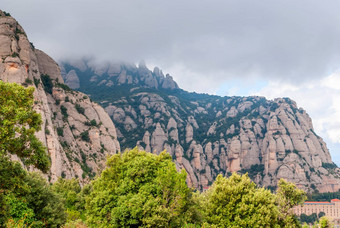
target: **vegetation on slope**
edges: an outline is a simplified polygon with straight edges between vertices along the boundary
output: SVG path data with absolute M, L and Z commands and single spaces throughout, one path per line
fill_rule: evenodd
M 108 159 L 106 169 L 93 181 L 82 189 L 76 179 L 66 180 L 61 178 L 51 186 L 40 174 L 26 172 L 19 163 L 10 160 L 9 154 L 16 154 L 25 164 L 34 166 L 44 171 L 49 167 L 49 160 L 42 145 L 34 136 L 35 131 L 40 129 L 40 116 L 32 109 L 33 99 L 33 91 L 14 84 L 0 83 L 2 95 L 0 110 L 1 120 L 0 193 L 0 225 L 10 227 L 61 227 L 67 222 L 66 228 L 77 225 L 92 227 L 126 227 L 130 226 L 189 227 L 285 227 L 300 227 L 298 221 L 291 212 L 292 207 L 303 202 L 305 198 L 305 193 L 286 181 L 280 180 L 276 193 L 272 193 L 264 188 L 258 188 L 250 179 L 247 174 L 241 176 L 235 173 L 229 178 L 219 175 L 210 189 L 203 193 L 195 192 L 186 186 L 186 172 L 178 173 L 170 155 L 164 152 L 158 155 L 140 151 L 136 148 L 121 154 L 114 155 Z M 20 134 L 13 134 L 13 131 L 20 131 Z M 12 141 L 18 142 L 12 148 Z M 5 110 L 10 110 L 11 115 Z

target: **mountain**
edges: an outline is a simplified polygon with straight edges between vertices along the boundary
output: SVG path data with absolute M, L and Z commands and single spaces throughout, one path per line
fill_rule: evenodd
M 185 169 L 188 174 L 187 181 L 189 185 L 201 189 L 210 185 L 219 173 L 228 175 L 232 172 L 248 173 L 253 180 L 260 185 L 274 188 L 280 177 L 296 183 L 299 187 L 309 191 L 317 190 L 321 192 L 340 190 L 340 170 L 332 161 L 325 143 L 313 130 L 312 120 L 304 110 L 297 107 L 296 103 L 288 98 L 280 98 L 273 100 L 268 100 L 263 97 L 223 97 L 204 94 L 190 93 L 179 88 L 177 84 L 170 75 L 164 75 L 160 69 L 149 70 L 143 62 L 137 66 L 126 63 L 110 63 L 97 65 L 88 60 L 63 62 L 60 67 L 54 60 L 30 43 L 25 32 L 18 22 L 6 13 L 0 12 L 0 79 L 7 82 L 14 82 L 35 87 L 35 109 L 42 115 L 43 123 L 42 129 L 37 135 L 46 146 L 52 162 L 51 170 L 47 175 L 50 181 L 54 181 L 59 177 L 78 177 L 82 183 L 101 171 L 106 155 L 137 146 L 151 152 L 158 153 L 165 148 L 172 156 L 178 169 Z
M 242 173 L 248 172 L 250 177 L 259 185 L 274 188 L 280 178 L 284 178 L 295 183 L 301 188 L 311 192 L 315 190 L 323 192 L 340 190 L 340 169 L 332 162 L 330 154 L 325 143 L 314 131 L 311 119 L 303 108 L 298 108 L 295 102 L 288 98 L 278 98 L 274 100 L 268 100 L 263 97 L 254 96 L 246 97 L 223 97 L 204 94 L 190 93 L 179 88 L 177 84 L 170 75 L 165 75 L 157 67 L 151 72 L 142 61 L 138 67 L 132 64 L 120 63 L 111 63 L 96 65 L 90 60 L 74 60 L 61 63 L 61 69 L 64 80 L 70 87 L 89 94 L 91 98 L 102 105 L 110 116 L 117 127 L 117 134 L 122 150 L 136 146 L 151 152 L 158 153 L 164 149 L 171 154 L 178 168 L 186 170 L 188 174 L 187 181 L 189 185 L 201 189 L 210 186 L 219 173 L 227 175 L 236 171 Z
M 57 63 L 45 53 L 37 49 L 30 43 L 24 30 L 15 19 L 5 12 L 0 11 L 0 56 L 2 60 L 0 63 L 0 79 L 6 82 L 13 82 L 21 84 L 25 86 L 31 86 L 35 87 L 34 99 L 34 108 L 41 114 L 43 122 L 42 130 L 37 134 L 39 139 L 43 142 L 46 147 L 51 159 L 51 170 L 47 175 L 50 181 L 55 181 L 60 176 L 69 178 L 78 177 L 81 182 L 85 182 L 102 169 L 107 154 L 113 154 L 120 150 L 120 146 L 117 140 L 116 129 L 108 114 L 104 110 L 101 106 L 91 101 L 86 94 L 72 90 L 65 84 L 60 72 L 60 69 Z

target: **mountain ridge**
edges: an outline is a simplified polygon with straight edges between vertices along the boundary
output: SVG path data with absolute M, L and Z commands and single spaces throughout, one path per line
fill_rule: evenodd
M 179 170 L 183 168 L 189 173 L 187 181 L 190 186 L 202 189 L 210 185 L 219 172 L 226 175 L 235 171 L 243 173 L 247 172 L 258 185 L 274 188 L 279 178 L 284 178 L 295 183 L 300 187 L 308 191 L 337 191 L 340 187 L 339 183 L 340 170 L 332 161 L 325 143 L 314 131 L 311 119 L 303 108 L 298 108 L 295 102 L 288 98 L 278 98 L 271 101 L 259 96 L 243 97 L 238 96 L 228 97 L 222 97 L 214 95 L 191 93 L 181 89 L 177 86 L 169 88 L 157 87 L 154 83 L 144 84 L 145 75 L 157 80 L 159 68 L 152 71 L 147 69 L 144 63 L 137 66 L 130 64 L 126 67 L 121 63 L 107 64 L 106 70 L 99 71 L 96 65 L 92 66 L 83 61 L 83 71 L 69 63 L 60 63 L 66 83 L 72 71 L 72 77 L 79 80 L 79 90 L 90 94 L 92 99 L 101 104 L 117 126 L 117 133 L 122 149 L 132 148 L 136 145 L 147 151 L 157 153 L 166 148 L 172 156 Z M 114 65 L 116 72 L 110 74 L 108 69 Z
M 287 98 L 279 98 L 269 101 L 262 97 L 222 97 L 204 94 L 190 93 L 179 88 L 177 84 L 170 75 L 164 75 L 158 67 L 151 71 L 142 62 L 138 67 L 133 64 L 117 63 L 104 66 L 90 66 L 80 60 L 77 64 L 65 63 L 59 65 L 50 57 L 30 43 L 25 32 L 15 19 L 0 10 L 0 79 L 6 82 L 14 82 L 27 86 L 35 86 L 35 109 L 42 115 L 43 123 L 42 130 L 36 134 L 47 148 L 53 165 L 47 177 L 53 182 L 60 176 L 67 178 L 78 177 L 83 184 L 100 172 L 106 156 L 127 148 L 138 147 L 150 152 L 159 153 L 164 149 L 172 156 L 178 170 L 185 169 L 188 174 L 187 179 L 188 185 L 202 190 L 211 185 L 218 174 L 228 175 L 232 172 L 247 173 L 259 185 L 274 189 L 280 177 L 295 183 L 303 190 L 323 192 L 340 190 L 340 170 L 332 161 L 326 145 L 314 131 L 311 119 L 305 110 L 298 108 L 295 102 Z M 74 91 L 64 84 L 64 80 L 69 85 L 88 94 Z M 103 107 L 91 101 L 89 95 Z

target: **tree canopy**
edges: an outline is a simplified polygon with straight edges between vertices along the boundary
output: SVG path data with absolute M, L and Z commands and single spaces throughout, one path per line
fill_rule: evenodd
M 98 179 L 93 182 L 93 190 L 89 197 L 86 205 L 88 222 L 95 227 L 125 227 L 134 226 L 163 227 L 167 226 L 176 227 L 183 223 L 183 218 L 189 195 L 189 189 L 186 184 L 186 173 L 183 171 L 178 173 L 175 166 L 169 154 L 162 152 L 159 156 L 143 151 L 139 151 L 135 148 L 122 154 L 118 154 L 113 156 L 108 159 L 106 168 Z
M 0 155 L 4 156 L 8 154 L 15 154 L 22 160 L 25 165 L 32 165 L 41 170 L 46 172 L 49 168 L 50 162 L 45 148 L 35 135 L 35 132 L 40 130 L 42 121 L 40 115 L 33 108 L 33 95 L 34 89 L 33 87 L 25 88 L 15 83 L 5 83 L 0 80 Z
M 276 196 L 269 191 L 263 188 L 257 188 L 255 183 L 251 181 L 249 177 L 246 175 L 241 176 L 233 172 L 232 177 L 226 178 L 221 175 L 219 175 L 211 188 L 203 194 L 205 204 L 204 206 L 206 213 L 207 223 L 216 225 L 218 227 L 271 227 L 278 223 L 278 217 L 279 211 L 276 202 Z
M 267 189 L 257 187 L 255 183 L 251 181 L 247 174 L 241 176 L 234 172 L 229 178 L 219 175 L 210 189 L 201 195 L 202 199 L 200 201 L 203 205 L 200 207 L 204 210 L 204 215 L 208 224 L 215 225 L 218 227 L 298 227 L 300 226 L 291 209 L 305 200 L 305 192 L 299 189 L 293 184 L 280 179 L 278 184 L 278 189 L 276 193 L 272 193 Z
M 48 222 L 46 221 L 54 220 L 59 216 L 53 211 L 59 208 L 55 205 L 58 201 L 48 189 L 47 181 L 33 174 L 29 174 L 24 170 L 19 162 L 15 162 L 10 159 L 10 155 L 15 155 L 27 166 L 33 166 L 45 172 L 49 170 L 50 161 L 45 148 L 35 135 L 36 131 L 40 130 L 42 121 L 40 116 L 33 108 L 33 97 L 34 87 L 26 88 L 14 83 L 5 83 L 0 80 L 0 226 L 4 226 L 5 223 L 12 221 L 23 221 L 22 225 L 27 224 L 32 224 L 38 221 L 43 224 L 62 224 L 61 220 L 58 222 Z M 46 206 L 49 201 L 51 205 L 49 210 Z M 40 184 L 41 188 L 37 189 Z M 37 194 L 33 197 L 34 192 Z

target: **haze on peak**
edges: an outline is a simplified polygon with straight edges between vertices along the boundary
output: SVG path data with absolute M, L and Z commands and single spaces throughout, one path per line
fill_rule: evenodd
M 340 75 L 337 70 L 340 69 L 340 26 L 339 1 L 293 0 L 264 1 L 208 0 L 198 1 L 190 0 L 182 1 L 178 0 L 168 1 L 149 0 L 137 1 L 128 0 L 124 1 L 110 0 L 97 1 L 81 0 L 66 1 L 22 0 L 2 0 L 1 8 L 10 13 L 19 21 L 36 47 L 43 50 L 57 60 L 81 58 L 85 56 L 93 56 L 99 63 L 107 61 L 136 63 L 144 59 L 148 67 L 158 66 L 165 74 L 170 73 L 181 88 L 192 91 L 223 95 L 263 95 L 269 98 L 280 97 L 290 97 L 297 101 L 298 105 L 306 109 L 313 119 L 316 130 L 325 139 L 336 162 L 340 165 L 340 112 L 339 107 L 340 89 L 337 85 L 340 79 Z

